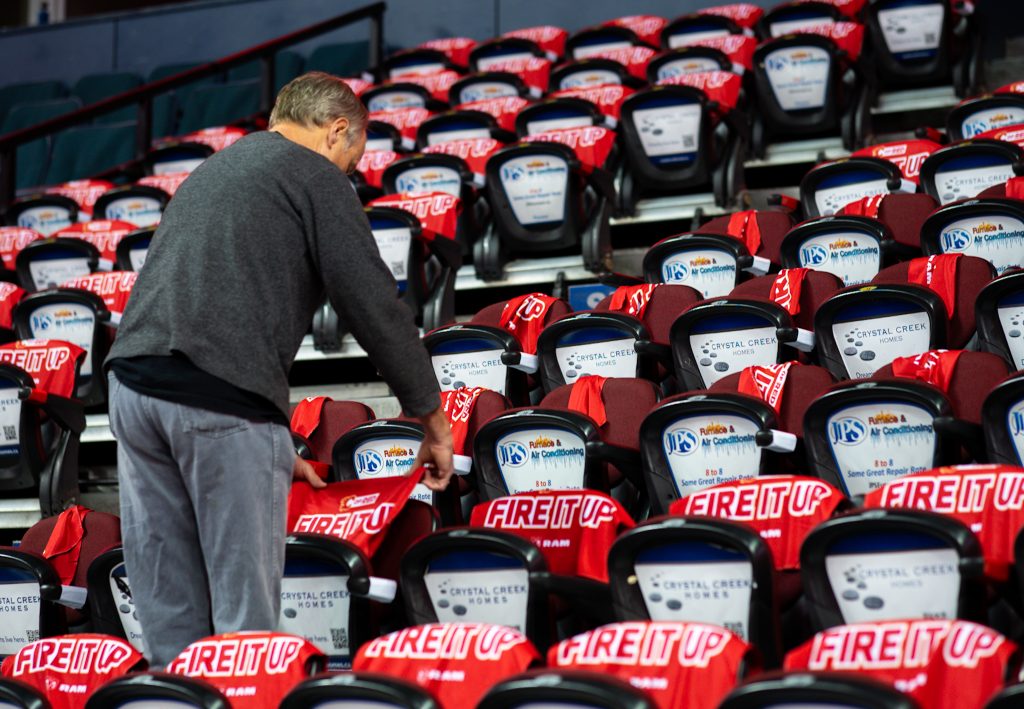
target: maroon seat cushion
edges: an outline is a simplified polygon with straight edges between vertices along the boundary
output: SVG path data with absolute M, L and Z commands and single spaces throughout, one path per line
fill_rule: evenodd
M 780 430 L 802 437 L 804 415 L 810 403 L 833 385 L 835 380 L 829 371 L 816 365 L 792 366 L 788 374 L 778 415 L 778 426 Z M 741 373 L 736 373 L 723 378 L 708 388 L 713 392 L 738 392 Z
M 760 248 L 753 255 L 769 259 L 776 266 L 781 265 L 781 254 L 780 249 L 782 241 L 785 236 L 793 226 L 793 220 L 791 215 L 788 211 L 778 210 L 758 210 L 755 215 L 761 238 Z M 729 235 L 728 228 L 732 215 L 725 215 L 711 220 L 701 227 L 699 231 L 704 232 Z
M 814 315 L 821 304 L 843 288 L 843 283 L 837 276 L 821 271 L 809 270 L 805 276 L 800 293 L 800 310 L 793 319 L 796 326 L 808 330 L 813 330 Z M 777 274 L 770 274 L 765 276 L 754 278 L 739 284 L 730 292 L 729 297 L 742 298 L 755 298 L 769 300 Z
M 895 241 L 899 244 L 920 250 L 920 231 L 926 219 L 940 206 L 937 200 L 926 194 L 914 194 L 894 193 L 884 197 L 880 203 L 877 218 L 887 226 Z
M 1005 360 L 995 354 L 969 351 L 963 351 L 958 359 L 946 394 L 957 418 L 980 425 L 982 405 L 989 392 L 1009 374 L 1009 368 Z M 871 378 L 877 380 L 900 380 L 892 373 L 892 365 L 890 364 L 879 369 Z
M 671 327 L 676 318 L 689 307 L 703 301 L 703 295 L 693 287 L 676 284 L 659 284 L 653 291 L 641 319 L 648 331 L 652 342 L 668 345 Z M 612 296 L 607 296 L 596 305 L 595 311 L 609 311 Z
M 356 401 L 326 401 L 323 406 L 319 424 L 314 432 L 308 438 L 310 448 L 315 460 L 328 464 L 332 464 L 332 452 L 335 443 L 343 434 L 355 426 L 376 419 L 375 414 L 369 406 Z
M 956 282 L 956 305 L 949 321 L 949 333 L 948 344 L 950 348 L 959 349 L 965 346 L 975 331 L 975 303 L 979 293 L 995 276 L 993 268 L 989 262 L 977 257 L 963 255 L 958 263 Z M 911 262 L 902 262 L 881 270 L 871 281 L 876 284 L 906 284 L 911 283 L 908 276 Z
M 485 307 L 478 311 L 472 318 L 470 322 L 479 325 L 485 325 L 495 327 L 500 327 L 501 316 L 507 301 L 502 301 Z M 543 325 L 546 325 L 563 316 L 572 312 L 571 306 L 563 300 L 559 300 L 551 305 L 545 316 Z

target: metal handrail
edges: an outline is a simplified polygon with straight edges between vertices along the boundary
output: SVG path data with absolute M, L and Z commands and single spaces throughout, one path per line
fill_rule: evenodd
M 155 96 L 202 79 L 219 74 L 228 69 L 256 60 L 261 62 L 261 84 L 260 111 L 270 111 L 275 97 L 274 56 L 278 51 L 339 28 L 364 20 L 371 21 L 369 44 L 369 62 L 371 67 L 379 66 L 383 58 L 383 18 L 387 2 L 377 2 L 284 35 L 242 51 L 201 65 L 86 106 L 78 110 L 11 133 L 0 135 L 0 213 L 5 211 L 16 198 L 16 151 L 19 146 L 44 137 L 120 108 L 134 104 L 138 106 L 135 151 L 136 159 L 142 160 L 151 148 L 152 112 L 152 101 Z

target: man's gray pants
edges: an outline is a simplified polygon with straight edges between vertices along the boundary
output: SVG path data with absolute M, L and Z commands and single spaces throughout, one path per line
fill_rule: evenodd
M 168 664 L 189 644 L 208 635 L 244 630 L 274 630 L 278 624 L 286 531 L 286 504 L 295 455 L 288 429 L 280 424 L 255 421 L 178 404 L 139 394 L 120 383 L 112 373 L 109 378 L 110 425 L 118 443 L 121 524 L 127 573 L 151 666 L 157 668 Z

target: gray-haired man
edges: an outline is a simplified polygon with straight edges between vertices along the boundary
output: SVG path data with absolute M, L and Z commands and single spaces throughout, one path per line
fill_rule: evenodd
M 396 283 L 381 260 L 360 203 L 345 173 L 354 170 L 365 148 L 367 111 L 343 81 L 322 73 L 307 73 L 283 87 L 270 118 L 270 131 L 250 135 L 208 159 L 185 181 L 165 211 L 108 358 L 111 427 L 117 439 L 120 498 L 126 565 L 151 664 L 166 665 L 189 643 L 213 633 L 277 627 L 283 566 L 286 498 L 292 476 L 322 486 L 310 467 L 295 456 L 287 426 L 289 399 L 288 372 L 316 308 L 326 293 L 408 413 L 420 417 L 427 431 L 417 462 L 432 466 L 425 484 L 437 490 L 446 488 L 452 472 L 451 430 L 439 406 L 437 385 L 408 308 L 398 300 Z

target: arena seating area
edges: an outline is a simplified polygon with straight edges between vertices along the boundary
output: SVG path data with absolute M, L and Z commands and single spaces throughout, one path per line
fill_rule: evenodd
M 674 19 L 635 14 L 590 27 L 528 26 L 482 42 L 455 36 L 392 52 L 379 67 L 364 67 L 368 44 L 326 45 L 307 58 L 283 50 L 274 59 L 276 86 L 312 68 L 342 75 L 370 110 L 367 150 L 353 179 L 384 260 L 420 324 L 454 434 L 458 476 L 444 493 L 430 492 L 412 466 L 424 429 L 402 413 L 328 302 L 317 313 L 295 365 L 291 422 L 296 449 L 331 484 L 321 491 L 296 482 L 291 493 L 280 625 L 272 632 L 225 634 L 194 643 L 168 668 L 147 667 L 116 515 L 86 506 L 111 485 L 105 382 L 100 370 L 163 210 L 192 168 L 264 123 L 258 64 L 154 100 L 152 149 L 138 162 L 131 109 L 17 149 L 18 192 L 0 232 L 0 526 L 20 540 L 0 554 L 0 706 L 387 707 L 459 709 L 463 707 L 996 709 L 1020 706 L 1024 590 L 1024 82 L 986 86 L 972 4 L 958 0 L 831 0 L 716 6 Z M 137 75 L 110 75 L 0 89 L 0 134 L 14 131 L 143 84 Z

